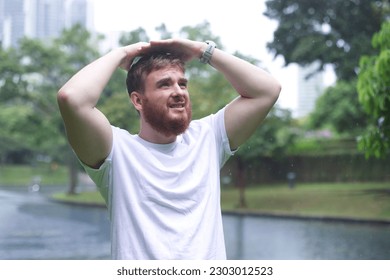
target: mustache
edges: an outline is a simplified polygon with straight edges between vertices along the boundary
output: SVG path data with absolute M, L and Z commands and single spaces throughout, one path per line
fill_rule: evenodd
M 168 103 L 170 106 L 175 105 L 181 105 L 186 106 L 190 104 L 190 99 L 185 96 L 174 96 L 169 99 Z

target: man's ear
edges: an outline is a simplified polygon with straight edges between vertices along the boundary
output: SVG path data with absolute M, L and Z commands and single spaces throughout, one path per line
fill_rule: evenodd
M 142 110 L 142 98 L 138 92 L 134 91 L 130 94 L 130 98 L 136 110 L 138 111 Z

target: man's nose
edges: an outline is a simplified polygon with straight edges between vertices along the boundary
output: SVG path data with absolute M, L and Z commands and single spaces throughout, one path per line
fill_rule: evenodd
M 174 89 L 174 94 L 177 95 L 184 95 L 186 91 L 186 89 L 185 89 L 181 86 L 179 85 L 181 84 L 175 84 Z

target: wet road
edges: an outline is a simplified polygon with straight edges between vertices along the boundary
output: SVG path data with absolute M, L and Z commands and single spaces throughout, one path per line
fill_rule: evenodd
M 14 191 L 8 191 L 0 190 L 0 259 L 106 259 L 110 257 L 109 223 L 106 209 L 78 207 L 55 203 L 48 200 L 45 196 L 40 193 L 29 193 L 24 190 Z
M 110 259 L 110 243 L 108 214 L 105 208 L 96 208 L 72 206 L 49 201 L 47 196 L 54 188 L 43 188 L 41 192 L 29 192 L 24 188 L 1 188 L 0 193 L 0 259 Z M 228 259 L 302 259 L 390 259 L 390 225 L 331 222 L 246 216 L 223 215 Z

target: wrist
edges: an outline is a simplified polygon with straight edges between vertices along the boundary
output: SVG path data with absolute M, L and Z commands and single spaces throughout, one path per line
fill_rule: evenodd
M 204 47 L 201 55 L 199 59 L 201 63 L 208 64 L 209 64 L 211 59 L 214 52 L 215 47 L 216 49 L 216 44 L 212 41 L 209 40 L 204 43 Z
M 117 62 L 118 60 L 118 66 L 123 69 L 128 70 L 133 59 L 133 56 L 126 47 L 119 47 L 119 48 L 112 50 L 111 53 L 113 57 Z

